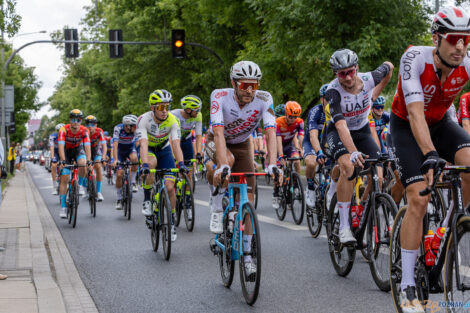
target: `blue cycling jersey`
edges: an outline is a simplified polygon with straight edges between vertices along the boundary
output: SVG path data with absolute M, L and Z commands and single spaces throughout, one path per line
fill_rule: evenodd
M 49 138 L 49 146 L 52 147 L 53 145 L 54 149 L 58 149 L 58 134 L 59 133 L 55 132 L 51 134 Z
M 124 128 L 124 124 L 119 124 L 114 128 L 113 141 L 113 142 L 117 140 L 120 146 L 121 145 L 133 145 L 135 140 L 135 133 L 127 133 Z
M 310 131 L 315 129 L 319 130 L 319 134 L 320 133 L 322 129 L 325 122 L 325 115 L 324 113 L 322 104 L 318 104 L 310 110 L 308 115 L 307 120 L 305 131 L 305 138 L 309 140 L 310 140 Z
M 384 112 L 381 117 L 380 119 L 376 119 L 373 114 L 371 111 L 371 115 L 375 123 L 376 130 L 380 140 L 381 136 L 381 134 L 390 121 L 390 115 L 388 112 Z

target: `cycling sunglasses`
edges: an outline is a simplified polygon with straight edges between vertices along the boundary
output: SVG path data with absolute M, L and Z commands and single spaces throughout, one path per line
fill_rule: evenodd
M 90 127 L 95 127 L 98 125 L 95 123 L 88 123 L 87 126 Z
M 246 91 L 247 90 L 251 87 L 252 91 L 258 90 L 259 86 L 259 84 L 257 81 L 256 83 L 250 82 L 251 83 L 245 82 L 239 82 L 237 81 L 236 83 L 239 89 Z
M 356 68 L 354 68 L 347 71 L 343 71 L 335 73 L 342 79 L 346 79 L 348 76 L 352 76 L 356 74 Z
M 440 36 L 446 40 L 446 41 L 452 45 L 456 45 L 462 40 L 463 45 L 465 46 L 469 44 L 470 36 L 470 34 L 468 33 L 447 33 L 445 34 L 439 34 L 439 36 Z
M 169 111 L 170 105 L 168 104 L 156 104 L 155 107 L 158 111 Z
M 374 110 L 375 109 L 381 110 L 385 108 L 384 107 L 383 105 L 379 106 L 375 105 L 377 106 L 373 106 Z
M 71 118 L 70 121 L 72 123 L 81 123 L 82 120 L 79 118 Z
M 295 119 L 299 116 L 287 115 L 286 115 L 287 118 L 291 119 Z

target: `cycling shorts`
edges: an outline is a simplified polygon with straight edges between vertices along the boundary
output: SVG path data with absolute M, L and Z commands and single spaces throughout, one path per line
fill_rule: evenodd
M 394 159 L 392 163 L 391 161 L 391 167 L 393 171 L 397 170 L 396 158 L 395 153 L 395 147 L 394 147 L 392 138 L 391 134 L 388 134 L 386 138 L 387 149 L 387 153 L 388 153 L 390 157 Z
M 413 135 L 409 122 L 393 114 L 391 115 L 391 134 L 394 147 L 394 151 L 398 167 L 397 169 L 401 180 L 405 188 L 414 183 L 424 180 L 420 168 L 425 159 Z M 444 117 L 437 123 L 429 127 L 431 139 L 440 157 L 453 164 L 456 152 L 461 149 L 470 147 L 470 135 L 462 128 L 457 124 L 453 122 L 447 112 Z
M 66 164 L 73 164 L 74 161 L 78 161 L 77 162 L 81 159 L 85 159 L 86 161 L 86 157 L 84 149 L 82 145 L 78 146 L 78 147 L 70 149 L 65 149 L 65 158 Z
M 98 144 L 96 147 L 91 147 L 91 160 L 96 161 L 101 161 L 102 157 L 102 153 L 101 148 Z
M 305 159 L 308 155 L 316 156 L 316 152 L 315 152 L 313 147 L 309 139 L 310 138 L 304 137 L 302 144 L 303 152 L 303 158 Z
M 170 144 L 164 148 L 163 149 L 159 149 L 156 147 L 148 147 L 148 156 L 156 157 L 157 161 L 157 169 L 171 169 L 176 167 L 175 165 L 175 161 L 173 155 Z M 176 176 L 175 177 L 175 173 L 169 173 L 164 176 L 165 180 L 166 179 L 174 181 Z
M 51 159 L 52 164 L 53 163 L 57 163 L 60 159 L 59 157 L 59 153 L 58 148 L 54 148 L 54 158 Z
M 283 144 L 283 152 L 284 156 L 289 157 L 297 157 L 299 156 L 299 152 L 298 151 L 294 145 L 293 141 L 290 142 L 286 144 Z
M 132 153 L 136 153 L 136 150 L 134 144 L 130 145 L 122 145 L 118 144 L 118 154 L 117 152 L 118 161 L 122 163 L 123 162 L 124 162 L 129 158 Z
M 181 140 L 180 145 L 183 155 L 184 161 L 188 161 L 194 158 L 194 154 L 193 143 L 191 137 L 189 139 L 185 139 Z
M 381 155 L 380 149 L 377 145 L 374 139 L 373 139 L 369 124 L 367 124 L 361 128 L 357 130 L 350 130 L 350 133 L 355 146 L 361 152 L 369 156 L 369 158 L 379 158 Z M 328 156 L 333 158 L 336 162 L 342 155 L 349 154 L 348 151 L 341 141 L 338 133 L 334 123 L 329 123 L 326 130 L 326 141 L 324 149 Z
M 230 171 L 234 173 L 241 172 L 254 172 L 254 166 L 253 162 L 254 158 L 254 152 L 250 143 L 250 139 L 248 138 L 243 142 L 235 144 L 226 144 L 227 150 L 233 154 L 235 161 Z M 205 152 L 210 159 L 217 165 L 216 154 L 214 136 L 212 133 L 208 133 L 206 140 L 205 148 Z M 252 193 L 254 189 L 254 177 L 247 177 L 248 192 Z

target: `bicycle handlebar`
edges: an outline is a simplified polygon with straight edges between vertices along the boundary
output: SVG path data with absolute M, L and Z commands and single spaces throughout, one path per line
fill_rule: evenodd
M 218 195 L 221 184 L 222 186 L 224 182 L 226 178 L 226 177 L 228 174 L 228 168 L 224 168 L 222 172 L 221 178 L 221 182 L 220 183 L 212 193 L 212 196 L 214 196 Z
M 393 159 L 390 159 L 388 154 L 383 154 L 378 158 L 373 159 L 369 158 L 364 160 L 365 165 L 367 163 L 373 165 L 377 164 L 378 163 L 382 163 L 390 161 L 393 161 Z M 362 171 L 361 172 L 361 168 L 355 165 L 353 174 L 349 177 L 348 176 L 348 181 L 351 181 L 361 174 L 365 174 L 369 172 L 371 170 L 369 169 Z M 362 154 L 364 158 L 364 156 L 366 155 Z

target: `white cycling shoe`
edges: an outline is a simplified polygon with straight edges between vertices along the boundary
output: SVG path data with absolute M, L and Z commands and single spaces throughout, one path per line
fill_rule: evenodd
M 149 201 L 144 201 L 143 205 L 142 214 L 143 214 L 148 217 L 152 215 L 151 204 L 151 202 Z
M 305 194 L 306 192 L 306 205 L 311 208 L 313 208 L 315 205 L 315 191 L 307 188 Z
M 272 207 L 275 209 L 279 209 L 280 205 L 280 197 L 277 197 L 273 196 L 272 199 Z
M 248 277 L 252 276 L 256 274 L 257 270 L 256 266 L 252 260 L 244 263 L 246 277 Z
M 97 201 L 101 201 L 100 202 L 104 200 L 104 198 L 101 192 L 98 192 L 97 195 Z
M 425 313 L 425 311 L 421 303 L 416 296 L 416 288 L 413 286 L 409 286 L 402 291 L 400 291 L 399 297 L 402 311 L 405 313 Z
M 79 195 L 83 196 L 84 195 L 86 194 L 86 190 L 84 186 L 80 186 L 79 189 Z
M 67 209 L 66 207 L 62 207 L 60 210 L 60 217 L 63 218 L 67 218 Z
M 138 188 L 135 182 L 134 184 L 133 182 L 132 187 L 132 191 L 133 193 L 137 193 L 138 192 Z
M 172 242 L 176 241 L 177 238 L 176 229 L 174 225 L 172 225 L 171 228 L 171 240 Z
M 222 218 L 223 220 L 223 212 L 213 212 L 211 213 L 210 226 L 210 231 L 213 233 L 217 234 L 221 234 L 223 231 Z
M 349 227 L 348 227 L 341 229 L 340 232 L 339 231 L 340 239 L 341 244 L 348 245 L 352 245 L 356 243 L 356 239 L 353 235 Z

